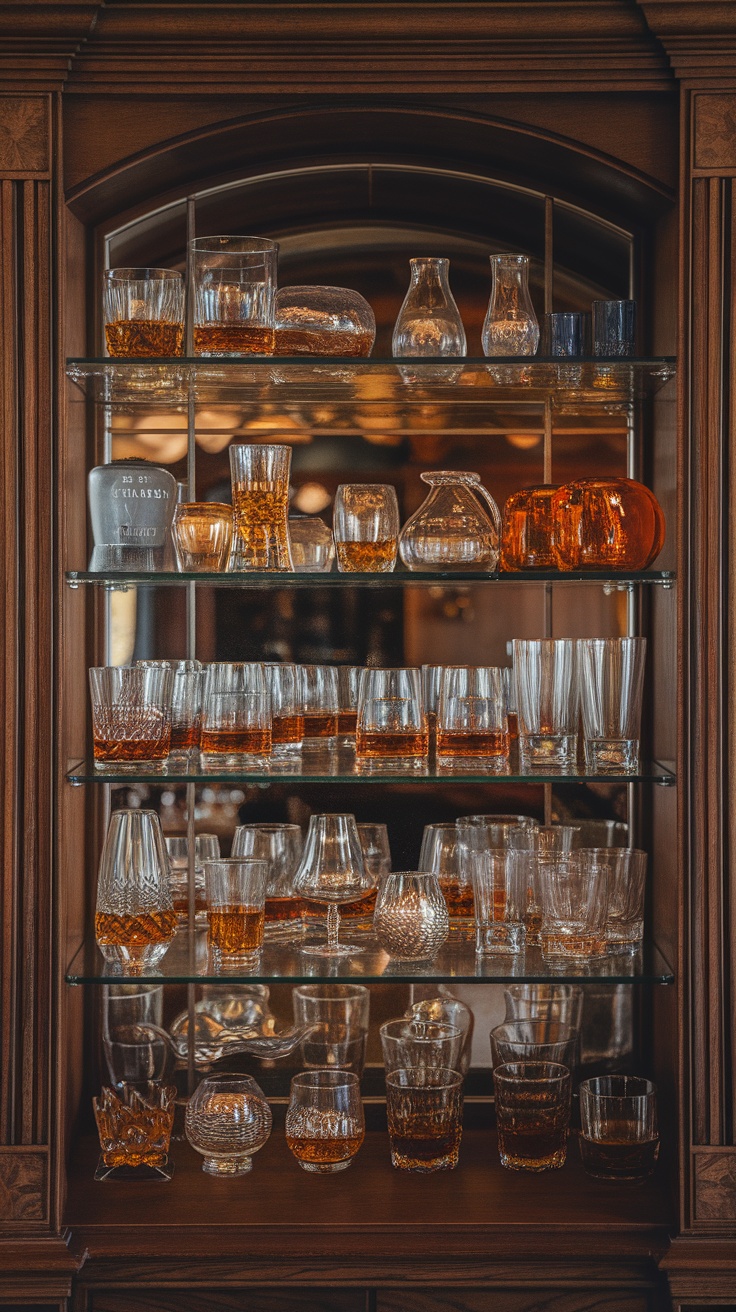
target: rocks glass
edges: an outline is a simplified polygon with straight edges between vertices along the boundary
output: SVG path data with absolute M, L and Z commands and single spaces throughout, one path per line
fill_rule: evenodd
M 272 1119 L 270 1108 L 260 1087 L 250 1076 L 235 1074 L 216 1074 L 202 1080 L 187 1104 L 185 1127 L 187 1139 L 193 1148 L 204 1157 L 202 1171 L 215 1176 L 233 1176 L 246 1174 L 252 1167 L 252 1157 L 267 1141 L 271 1133 Z
M 302 693 L 300 684 L 299 667 L 293 664 L 281 663 L 264 663 L 264 673 L 271 709 L 272 755 L 289 757 L 301 751 L 304 735 L 304 716 L 302 706 Z
M 99 1099 L 93 1099 L 93 1107 L 100 1143 L 101 1153 L 94 1179 L 98 1181 L 116 1178 L 132 1180 L 156 1178 L 170 1181 L 174 1168 L 167 1158 L 174 1121 L 176 1090 L 174 1086 L 148 1085 L 137 1089 L 123 1083 L 116 1091 L 106 1087 L 102 1089 Z
M 287 1146 L 305 1171 L 322 1174 L 336 1173 L 348 1167 L 362 1145 L 365 1135 L 365 1124 L 358 1076 L 350 1072 L 333 1070 L 314 1070 L 292 1077 L 290 1099 L 286 1115 L 285 1128 Z
M 610 639 L 582 639 L 577 642 L 586 764 L 590 773 L 635 773 L 639 767 L 640 726 L 647 639 L 642 637 Z
M 214 236 L 194 239 L 190 244 L 193 285 L 193 349 L 196 356 L 221 357 L 249 355 L 273 355 L 275 342 L 274 313 L 278 245 L 271 240 L 245 236 Z
M 339 698 L 338 672 L 336 667 L 324 665 L 301 665 L 297 667 L 302 711 L 304 722 L 304 742 L 311 747 L 333 748 L 337 746 L 338 730 Z
M 574 772 L 577 768 L 578 693 L 576 645 L 573 640 L 515 640 L 513 644 L 513 661 L 518 703 L 519 743 L 522 767 L 526 771 L 546 771 Z
M 380 669 L 364 669 L 360 684 L 356 738 L 356 752 L 358 757 L 373 760 L 390 760 L 393 764 L 420 765 L 426 760 L 429 750 L 429 738 L 427 721 L 422 702 L 420 669 L 414 668 Z
M 123 966 L 132 973 L 152 968 L 164 957 L 176 933 L 177 921 L 169 885 L 169 865 L 159 818 L 155 811 L 136 809 L 117 810 L 111 815 L 99 867 L 95 921 L 95 938 L 105 960 Z
M 605 954 L 609 891 L 608 873 L 604 859 L 598 860 L 584 852 L 556 854 L 538 853 L 539 890 L 542 908 L 541 946 L 543 958 L 549 962 L 586 961 Z M 600 853 L 612 853 L 616 849 L 600 849 Z
M 171 706 L 172 672 L 167 664 L 145 669 L 139 666 L 93 667 L 88 670 L 92 710 L 93 752 L 96 766 L 103 769 L 110 763 L 124 769 L 138 769 L 150 762 L 161 762 L 168 757 L 171 741 Z
M 172 534 L 178 571 L 183 572 L 221 572 L 228 568 L 232 540 L 233 510 L 229 504 L 216 502 L 182 502 L 176 506 L 172 528 Z
M 289 516 L 288 527 L 292 564 L 295 572 L 330 572 L 335 556 L 335 546 L 332 531 L 319 516 Z
M 303 854 L 293 882 L 295 892 L 306 900 L 325 903 L 327 907 L 327 944 L 304 944 L 301 950 L 310 955 L 332 958 L 358 953 L 362 950 L 358 946 L 339 944 L 340 904 L 355 902 L 371 890 L 371 881 L 366 873 L 354 816 L 347 814 L 311 815 Z
M 208 925 L 208 942 L 216 966 L 252 968 L 258 964 L 264 938 L 266 890 L 269 871 L 268 863 L 264 860 L 233 857 L 209 861 L 204 864 Z
M 223 663 L 209 664 L 206 670 L 201 740 L 202 755 L 207 766 L 221 766 L 254 765 L 272 752 L 271 713 L 263 666 L 257 663 Z
M 231 552 L 228 568 L 233 571 L 293 572 L 288 525 L 289 481 L 291 461 L 291 447 L 284 445 L 252 444 L 232 444 L 229 449 L 232 488 L 233 530 Z
M 267 861 L 268 877 L 265 906 L 265 937 L 268 941 L 300 938 L 303 933 L 303 902 L 294 891 L 293 880 L 303 849 L 303 840 L 300 826 L 293 824 L 259 822 L 239 826 L 235 831 L 231 851 L 232 856 Z
M 559 1022 L 580 1031 L 583 1011 L 583 989 L 579 986 L 570 984 L 547 983 L 543 984 L 511 984 L 504 991 L 506 1007 L 506 1021 L 513 1021 L 523 1019 L 540 1019 Z
M 370 1003 L 370 991 L 362 985 L 324 983 L 298 986 L 291 991 L 295 1025 L 310 1026 L 312 1031 L 302 1041 L 300 1047 L 303 1064 L 308 1068 L 326 1068 L 352 1072 L 359 1078 L 363 1071 L 367 1045 Z
M 587 1173 L 597 1179 L 635 1183 L 645 1180 L 653 1171 L 659 1152 L 656 1088 L 648 1079 L 624 1075 L 593 1077 L 580 1084 L 580 1110 L 581 1120 L 580 1151 L 583 1165 Z
M 571 1107 L 571 1078 L 569 1070 L 558 1063 L 523 1061 L 504 1064 L 493 1069 L 500 1160 L 502 1166 L 512 1170 L 538 1172 L 562 1167 L 565 1163 Z
M 609 865 L 609 892 L 608 915 L 606 926 L 606 940 L 609 953 L 637 952 L 643 938 L 644 906 L 647 860 L 646 852 L 636 849 L 604 849 L 615 852 L 617 858 Z
M 158 661 L 138 660 L 135 667 L 144 669 L 167 668 L 172 671 L 172 683 L 170 709 L 171 721 L 171 732 L 169 755 L 188 755 L 200 747 L 204 678 L 204 673 L 201 663 L 196 660 L 182 660 Z
M 384 1065 L 387 1075 L 404 1068 L 448 1068 L 458 1071 L 464 1042 L 463 1031 L 460 1026 L 444 1021 L 417 1019 L 413 1016 L 387 1021 L 379 1028 Z
M 333 528 L 339 572 L 368 572 L 385 573 L 394 571 L 397 555 L 400 524 L 399 511 L 395 489 L 391 485 L 371 484 L 343 484 L 338 487 L 334 503 Z
M 398 1169 L 421 1173 L 453 1169 L 457 1166 L 462 1130 L 462 1075 L 453 1069 L 426 1067 L 396 1069 L 386 1076 L 386 1101 L 392 1165 Z
M 594 355 L 598 357 L 626 358 L 635 356 L 636 314 L 636 300 L 594 300 L 592 304 L 592 322 Z
M 561 1022 L 538 1018 L 508 1022 L 494 1028 L 490 1034 L 492 1061 L 494 1067 L 521 1061 L 553 1062 L 562 1065 L 572 1072 L 577 1065 L 579 1046 L 579 1031 Z
M 395 959 L 406 961 L 431 960 L 436 956 L 449 935 L 449 918 L 446 904 L 436 875 L 423 872 L 393 872 L 384 878 L 378 892 L 373 924 L 375 934 L 380 945 Z
M 184 283 L 181 273 L 174 269 L 142 268 L 115 268 L 105 270 L 103 300 L 106 344 L 109 356 L 128 358 L 176 357 L 183 353 L 184 329 Z
M 436 719 L 436 746 L 438 763 L 473 763 L 486 764 L 508 757 L 510 743 L 508 729 L 503 673 L 500 668 L 488 667 L 450 666 L 444 671 Z

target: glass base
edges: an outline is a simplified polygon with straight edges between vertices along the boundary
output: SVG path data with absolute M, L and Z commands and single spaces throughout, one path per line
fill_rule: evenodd
M 475 933 L 476 953 L 480 955 L 517 955 L 524 950 L 526 938 L 524 926 L 520 925 L 499 923 L 490 925 L 476 925 Z
M 523 771 L 541 771 L 547 769 L 558 771 L 576 773 L 578 768 L 577 757 L 577 733 L 552 735 L 534 734 L 520 735 L 519 742 L 520 757 Z
M 244 1157 L 222 1158 L 205 1157 L 202 1168 L 205 1173 L 217 1176 L 226 1177 L 240 1176 L 252 1171 L 252 1159 L 249 1155 Z
M 155 1166 L 143 1164 L 136 1166 L 125 1165 L 115 1166 L 109 1166 L 105 1164 L 104 1155 L 100 1155 L 94 1177 L 94 1181 L 170 1181 L 174 1173 L 175 1165 L 168 1156 L 164 1156 L 161 1162 Z
M 566 1149 L 564 1148 L 542 1159 L 526 1158 L 512 1156 L 500 1151 L 500 1161 L 502 1166 L 507 1169 L 521 1172 L 538 1173 L 550 1170 L 559 1169 L 565 1165 L 566 1157 Z
M 133 949 L 124 945 L 98 944 L 99 949 L 105 961 L 110 964 L 122 967 L 128 973 L 132 975 L 149 971 L 161 961 L 171 945 L 173 934 L 171 939 L 162 943 L 144 945 Z
M 391 1154 L 392 1166 L 397 1169 L 413 1173 L 426 1174 L 455 1169 L 458 1163 L 458 1153 L 454 1152 L 437 1158 L 428 1162 L 419 1163 L 416 1159 L 395 1152 L 392 1147 Z
M 254 952 L 233 954 L 225 954 L 215 949 L 211 949 L 212 962 L 218 971 L 225 972 L 243 969 L 252 969 L 260 965 L 260 949 Z
M 301 944 L 299 950 L 306 955 L 315 956 L 325 958 L 335 958 L 360 954 L 365 950 L 357 945 L 350 945 L 340 943 L 334 947 L 324 944 Z
M 297 1158 L 302 1169 L 310 1173 L 329 1174 L 345 1170 L 352 1164 L 352 1158 L 342 1161 L 331 1163 L 320 1164 L 307 1162 Z
M 586 767 L 590 773 L 637 773 L 640 765 L 639 739 L 623 739 L 598 738 L 585 740 Z

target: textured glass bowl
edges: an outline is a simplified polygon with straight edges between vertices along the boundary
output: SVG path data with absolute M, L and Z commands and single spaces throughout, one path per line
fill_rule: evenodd
M 185 1127 L 187 1138 L 192 1147 L 204 1157 L 203 1172 L 219 1176 L 242 1175 L 251 1170 L 253 1153 L 264 1146 L 271 1134 L 272 1118 L 270 1108 L 258 1084 L 250 1076 L 221 1074 L 209 1077 L 201 1082 L 187 1104 Z
M 275 355 L 288 356 L 309 355 L 347 357 L 365 357 L 370 355 L 375 340 L 376 326 L 374 313 L 368 302 L 358 293 L 350 289 L 315 285 L 283 288 L 277 292 L 275 306 L 276 342 Z
M 436 875 L 418 872 L 396 872 L 385 877 L 379 890 L 374 917 L 374 932 L 381 946 L 393 957 L 402 960 L 429 960 L 436 955 L 449 935 L 449 918 L 446 904 Z

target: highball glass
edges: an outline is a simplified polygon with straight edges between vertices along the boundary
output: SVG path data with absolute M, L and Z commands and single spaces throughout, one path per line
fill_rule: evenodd
M 524 949 L 526 937 L 525 918 L 525 878 L 524 853 L 510 849 L 491 848 L 486 851 L 469 853 L 468 859 L 472 873 L 475 911 L 476 952 L 480 955 L 516 955 Z
M 200 356 L 273 355 L 275 342 L 274 302 L 276 287 L 278 245 L 272 241 L 258 237 L 220 235 L 194 239 L 190 244 L 194 298 L 194 354 Z
M 586 763 L 589 771 L 594 773 L 617 772 L 637 772 L 639 765 L 639 748 L 642 700 L 647 638 L 619 638 L 615 639 L 582 639 L 577 642 Z
M 544 770 L 575 771 L 577 767 L 578 725 L 579 702 L 576 653 L 576 643 L 572 640 L 515 640 L 513 644 L 513 661 L 518 703 L 519 743 L 522 768 L 527 771 Z
M 271 707 L 272 729 L 272 754 L 276 757 L 291 756 L 301 751 L 304 735 L 304 717 L 299 672 L 299 666 L 287 663 L 264 663 L 264 674 Z
M 228 567 L 231 571 L 293 572 L 288 525 L 289 485 L 291 462 L 291 448 L 283 444 L 232 444 L 229 449 L 231 476 L 233 516 L 233 531 L 231 551 Z
M 332 1070 L 316 1070 L 299 1074 L 292 1078 L 290 1100 L 286 1115 L 285 1128 L 287 1146 L 305 1171 L 322 1174 L 334 1173 L 347 1168 L 361 1147 L 365 1134 L 365 1126 L 359 1079 L 357 1075 L 349 1072 Z
M 304 719 L 304 744 L 311 748 L 323 747 L 331 749 L 337 746 L 338 735 L 339 687 L 337 667 L 325 665 L 301 665 L 297 667 L 302 711 Z

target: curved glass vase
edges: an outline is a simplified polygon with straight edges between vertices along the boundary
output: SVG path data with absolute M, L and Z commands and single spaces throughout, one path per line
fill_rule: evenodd
M 467 471 L 428 471 L 419 475 L 432 489 L 425 501 L 404 526 L 399 537 L 399 551 L 403 564 L 411 571 L 479 570 L 490 571 L 497 567 L 501 537 L 501 517 L 495 501 L 481 482 L 478 474 Z

